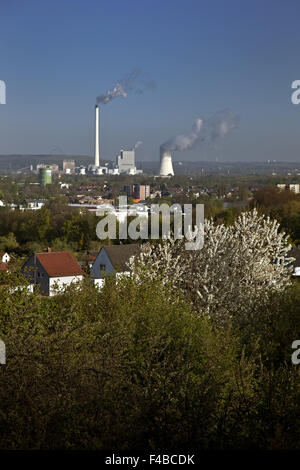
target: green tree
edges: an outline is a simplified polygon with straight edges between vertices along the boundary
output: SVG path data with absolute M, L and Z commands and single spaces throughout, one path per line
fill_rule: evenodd
M 9 233 L 7 237 L 3 236 L 0 237 L 0 250 L 3 251 L 12 251 L 16 250 L 19 246 L 19 245 L 14 234 L 13 233 Z

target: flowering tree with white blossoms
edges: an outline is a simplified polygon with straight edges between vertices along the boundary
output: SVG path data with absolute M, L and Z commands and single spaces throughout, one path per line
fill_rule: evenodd
M 148 243 L 142 246 L 141 253 L 129 262 L 130 267 L 134 275 L 138 278 L 149 276 L 153 278 L 160 277 L 163 283 L 170 283 L 174 289 L 180 290 L 193 305 L 198 313 L 207 315 L 221 322 L 225 321 L 237 315 L 241 317 L 250 314 L 252 306 L 263 296 L 274 290 L 279 291 L 284 289 L 291 283 L 291 262 L 293 258 L 288 258 L 288 251 L 292 248 L 285 233 L 281 233 L 278 222 L 259 214 L 254 210 L 240 214 L 232 226 L 227 226 L 215 223 L 211 220 L 205 220 L 204 229 L 204 247 L 200 250 L 186 251 L 184 241 L 165 240 L 161 243 L 155 244 Z

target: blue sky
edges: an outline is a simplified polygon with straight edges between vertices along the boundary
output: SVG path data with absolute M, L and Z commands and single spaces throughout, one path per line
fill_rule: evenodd
M 208 160 L 217 158 L 221 161 L 263 161 L 268 159 L 300 161 L 300 105 L 296 106 L 291 103 L 291 82 L 300 78 L 300 58 L 299 54 L 300 34 L 300 3 L 296 0 L 139 0 L 108 1 L 96 0 L 0 0 L 0 79 L 5 80 L 7 87 L 7 105 L 0 105 L 0 154 L 13 153 L 50 153 L 56 148 L 67 154 L 93 154 L 93 115 L 96 96 L 114 86 L 123 75 L 138 67 L 157 84 L 156 90 L 146 90 L 143 94 L 129 93 L 126 99 L 118 98 L 101 108 L 101 157 L 112 160 L 121 148 L 131 147 L 140 139 L 144 144 L 137 150 L 137 160 L 158 160 L 159 145 L 172 136 L 189 131 L 196 117 L 209 117 L 219 110 L 227 107 L 240 116 L 239 127 L 215 146 L 199 146 L 173 156 L 178 160 Z

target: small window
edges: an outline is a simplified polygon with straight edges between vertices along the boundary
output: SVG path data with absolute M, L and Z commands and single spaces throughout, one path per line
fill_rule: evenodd
M 106 269 L 106 265 L 102 264 L 100 264 L 100 272 L 104 271 L 104 273 Z

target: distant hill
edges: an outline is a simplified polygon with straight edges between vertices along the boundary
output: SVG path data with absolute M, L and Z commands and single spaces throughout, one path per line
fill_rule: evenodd
M 52 164 L 57 164 L 62 167 L 63 160 L 75 159 L 76 165 L 77 166 L 83 165 L 86 166 L 93 163 L 93 158 L 89 156 L 81 155 L 58 155 L 54 154 L 36 155 L 22 155 L 15 154 L 11 155 L 0 155 L 0 170 L 16 170 L 28 167 L 33 164 L 34 168 L 38 163 Z
M 300 162 L 237 162 L 203 161 L 173 161 L 173 166 L 175 175 L 187 175 L 203 173 L 224 174 L 270 174 L 274 173 L 278 174 L 282 174 L 290 172 L 294 174 L 300 172 Z M 146 161 L 144 162 L 137 162 L 137 167 L 142 168 L 145 173 L 154 174 L 158 174 L 160 165 L 158 161 Z
M 225 174 L 272 174 L 273 172 L 277 174 L 284 174 L 290 172 L 294 174 L 300 173 L 300 162 L 277 162 L 272 161 L 268 162 L 232 162 L 210 161 L 173 161 L 173 166 L 175 175 L 187 175 L 203 173 Z M 63 160 L 74 159 L 76 166 L 87 166 L 94 163 L 93 157 L 85 155 L 68 155 L 48 154 L 30 155 L 13 154 L 9 155 L 0 155 L 0 170 L 4 170 L 13 171 L 28 168 L 31 164 L 35 168 L 38 163 L 53 164 L 58 164 L 61 169 Z M 158 175 L 160 165 L 158 160 L 152 161 L 136 162 L 137 169 L 142 169 L 146 174 Z M 101 164 L 105 164 L 110 161 L 101 159 Z

